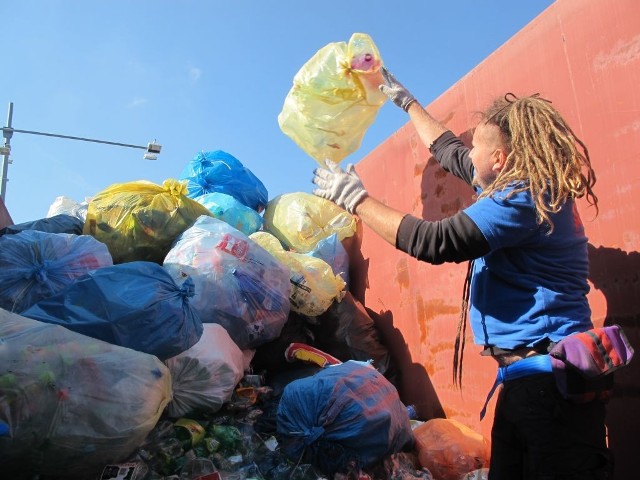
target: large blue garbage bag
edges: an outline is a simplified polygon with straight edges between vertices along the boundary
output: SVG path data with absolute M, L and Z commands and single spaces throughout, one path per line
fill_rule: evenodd
M 27 230 L 17 233 L 0 237 L 0 307 L 13 312 L 20 313 L 35 303 L 59 292 L 74 281 L 91 270 L 112 265 L 113 261 L 106 245 L 90 236 L 61 233 L 50 233 L 33 230 Z
M 330 475 L 344 470 L 349 463 L 362 467 L 370 466 L 386 456 L 412 447 L 414 440 L 409 418 L 405 407 L 400 400 L 396 389 L 386 378 L 367 363 L 350 360 L 341 364 L 327 367 L 311 377 L 295 380 L 285 387 L 277 412 L 277 430 L 282 452 L 295 462 L 302 461 L 314 464 L 325 473 Z
M 180 176 L 180 180 L 187 180 L 188 197 L 194 199 L 199 196 L 209 193 L 218 192 L 230 195 L 243 204 L 259 212 L 265 209 L 268 199 L 268 192 L 263 183 L 235 157 L 221 150 L 205 152 L 200 152 L 187 164 Z
M 21 314 L 26 317 L 52 324 L 59 324 L 73 331 L 120 346 L 155 355 L 162 360 L 175 356 L 195 345 L 202 335 L 203 327 L 199 317 L 188 301 L 194 292 L 193 283 L 189 278 L 179 287 L 163 267 L 152 262 L 136 261 L 105 267 L 86 274 L 58 294 L 37 303 Z
M 65 214 L 60 214 L 50 217 L 8 226 L 0 229 L 0 236 L 7 234 L 14 234 L 26 230 L 34 230 L 51 233 L 64 233 L 80 235 L 83 233 L 84 221 L 77 217 Z

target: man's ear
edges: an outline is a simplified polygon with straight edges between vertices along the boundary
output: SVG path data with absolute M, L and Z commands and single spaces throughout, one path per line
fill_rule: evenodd
M 493 163 L 492 170 L 496 172 L 500 172 L 506 165 L 507 155 L 506 151 L 502 147 L 495 150 L 493 157 Z

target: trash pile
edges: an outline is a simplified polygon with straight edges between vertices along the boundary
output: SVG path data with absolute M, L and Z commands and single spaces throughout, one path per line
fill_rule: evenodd
M 110 185 L 82 203 L 60 196 L 51 206 L 46 218 L 0 229 L 0 469 L 7 478 L 34 480 L 247 480 L 486 479 L 489 451 L 485 439 L 448 419 L 416 419 L 413 408 L 402 403 L 395 385 L 396 373 L 391 356 L 366 309 L 349 292 L 349 257 L 342 242 L 356 232 L 356 218 L 325 199 L 301 192 L 284 194 L 270 200 L 262 182 L 234 156 L 220 150 L 197 153 L 178 176 L 159 185 L 143 180 Z M 326 157 L 337 163 L 355 148 L 383 102 L 374 82 L 382 61 L 369 38 L 357 33 L 348 44 L 334 44 L 300 72 L 279 120 L 284 131 L 300 144 L 318 142 L 317 148 L 303 148 L 318 161 Z M 297 127 L 308 121 L 291 115 L 298 103 L 322 107 L 316 100 L 344 80 L 353 91 L 346 106 L 333 105 L 335 119 L 355 127 L 344 144 L 317 137 L 328 127 L 309 132 Z M 322 61 L 343 65 L 340 55 L 351 55 L 347 78 L 342 66 L 323 81 L 317 81 Z
M 295 479 L 435 478 L 419 460 L 414 427 L 430 423 L 412 420 L 394 385 L 396 373 L 390 356 L 365 308 L 348 292 L 349 260 L 341 241 L 355 234 L 355 218 L 328 201 L 305 193 L 286 194 L 269 201 L 260 181 L 227 152 L 198 153 L 180 178 L 166 180 L 162 186 L 143 181 L 112 185 L 81 204 L 58 198 L 45 218 L 0 230 L 0 468 L 15 479 Z M 486 466 L 486 459 L 470 462 L 468 471 Z M 219 162 L 225 162 L 224 178 L 215 173 Z

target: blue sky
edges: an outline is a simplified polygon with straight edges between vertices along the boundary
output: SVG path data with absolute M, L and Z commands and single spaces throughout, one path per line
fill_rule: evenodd
M 63 195 L 80 202 L 114 183 L 145 180 L 160 184 L 167 178 L 177 178 L 186 164 L 200 151 L 223 150 L 235 156 L 263 182 L 272 198 L 283 193 L 312 190 L 311 177 L 317 163 L 280 130 L 277 119 L 296 72 L 321 48 L 332 42 L 348 41 L 354 32 L 370 34 L 387 68 L 425 105 L 429 104 L 552 3 L 548 0 L 451 0 L 444 2 L 421 0 L 328 0 L 324 1 L 110 0 L 0 0 L 3 45 L 0 60 L 0 119 L 5 126 L 9 102 L 14 102 L 13 128 L 142 145 L 155 139 L 163 146 L 157 161 L 142 160 L 142 150 L 18 133 L 14 133 L 5 202 L 16 224 L 45 217 L 55 197 Z M 356 163 L 408 121 L 407 115 L 388 101 L 380 110 L 357 151 L 348 156 L 343 163 Z

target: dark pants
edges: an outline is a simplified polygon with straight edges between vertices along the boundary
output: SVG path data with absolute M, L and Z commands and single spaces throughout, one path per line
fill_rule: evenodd
M 557 391 L 553 373 L 533 375 L 505 382 L 498 396 L 492 432 L 492 449 L 489 476 L 489 480 L 602 480 L 612 478 L 612 459 L 606 444 L 605 415 L 605 404 L 601 401 L 578 404 L 563 399 Z

